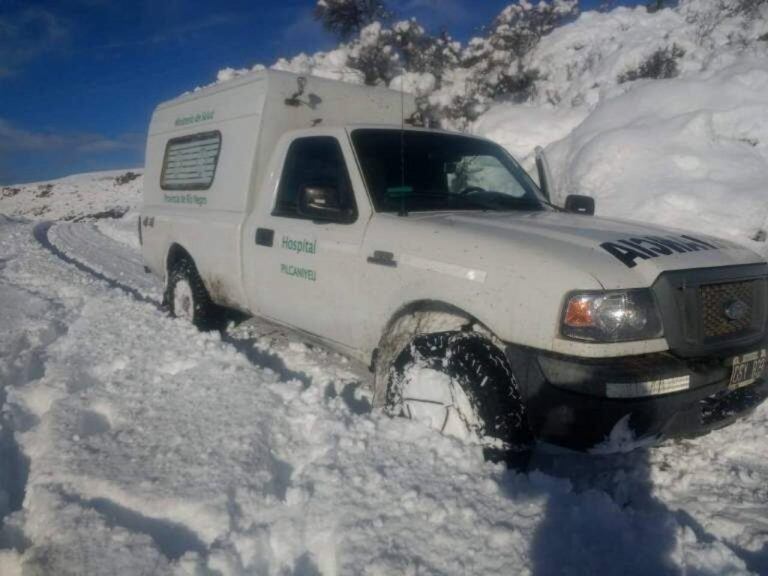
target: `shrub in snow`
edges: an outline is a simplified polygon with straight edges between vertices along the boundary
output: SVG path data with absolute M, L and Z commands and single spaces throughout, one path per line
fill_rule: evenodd
M 695 27 L 698 42 L 703 45 L 745 44 L 765 33 L 768 29 L 768 0 L 681 0 L 680 11 L 685 15 L 687 23 Z
M 477 88 L 481 95 L 493 98 L 523 92 L 530 93 L 532 84 L 538 76 L 538 72 L 528 68 L 528 63 L 523 60 L 546 34 L 575 14 L 578 10 L 576 0 L 555 0 L 551 2 L 541 1 L 535 5 L 525 0 L 520 0 L 508 6 L 497 16 L 485 38 L 476 38 L 471 41 L 464 55 L 464 65 L 474 69 Z
M 665 0 L 651 0 L 646 4 L 646 8 L 649 13 L 653 13 L 663 9 L 668 2 Z
M 461 45 L 450 37 L 447 32 L 443 31 L 437 36 L 429 35 L 413 18 L 411 20 L 397 22 L 393 27 L 392 41 L 400 56 L 401 65 L 410 73 L 430 74 L 434 77 L 439 85 L 446 70 L 458 66 L 461 58 Z
M 444 119 L 444 124 L 448 127 L 463 129 L 486 111 L 493 100 L 504 99 L 519 102 L 530 100 L 535 93 L 540 73 L 528 60 L 528 55 L 543 37 L 576 13 L 578 9 L 576 0 L 563 0 L 543 1 L 533 4 L 525 0 L 519 0 L 508 6 L 497 16 L 484 37 L 473 38 L 463 52 L 460 66 L 469 72 L 459 77 L 459 82 L 447 86 L 443 94 L 432 100 L 437 115 Z
M 54 185 L 50 183 L 38 185 L 36 194 L 34 195 L 38 198 L 46 198 L 50 196 L 53 189 Z
M 365 27 L 379 19 L 386 19 L 389 15 L 383 0 L 318 0 L 315 10 L 315 16 L 323 25 L 326 29 L 341 39 L 345 40 L 361 32 Z
M 749 18 L 755 18 L 759 17 L 761 12 L 768 6 L 768 0 L 718 0 L 721 9 L 730 15 L 743 15 Z
M 129 171 L 125 173 L 120 175 L 115 178 L 115 185 L 121 186 L 139 178 L 141 174 L 135 172 Z
M 360 71 L 363 75 L 365 84 L 370 85 L 387 85 L 396 75 L 400 68 L 399 57 L 392 44 L 392 31 L 384 28 L 379 22 L 374 22 L 363 29 L 360 34 L 359 40 L 352 45 L 349 58 L 350 66 Z
M 488 87 L 489 91 L 489 96 L 494 99 L 506 97 L 515 102 L 524 102 L 529 100 L 535 95 L 535 83 L 540 77 L 540 73 L 538 69 L 532 68 L 526 68 L 520 64 L 512 71 L 507 71 L 500 74 L 496 83 Z
M 623 73 L 618 76 L 617 81 L 620 84 L 640 79 L 666 79 L 676 77 L 679 73 L 677 61 L 685 55 L 685 50 L 676 44 L 671 46 L 660 48 L 652 54 L 636 68 Z
M 432 85 L 430 91 L 441 85 L 445 71 L 458 65 L 460 60 L 461 46 L 446 33 L 434 37 L 430 35 L 414 20 L 397 22 L 392 28 L 386 28 L 379 22 L 372 23 L 361 30 L 359 37 L 346 46 L 349 53 L 349 65 L 362 73 L 366 84 L 371 85 L 388 85 L 396 78 L 404 74 L 414 78 L 419 74 L 429 79 L 411 83 L 411 87 L 423 87 L 427 83 Z
M 518 59 L 528 54 L 536 45 L 542 37 L 549 33 L 566 20 L 578 12 L 578 0 L 553 0 L 549 2 L 542 0 L 535 5 L 525 0 L 519 0 L 504 9 L 497 17 L 492 26 L 493 30 L 488 39 L 490 44 L 495 50 L 509 52 Z

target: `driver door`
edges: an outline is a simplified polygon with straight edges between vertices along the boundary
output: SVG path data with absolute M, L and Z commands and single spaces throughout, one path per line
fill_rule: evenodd
M 365 259 L 361 253 L 363 239 L 371 208 L 365 194 L 356 196 L 353 181 L 363 185 L 357 173 L 352 179 L 348 166 L 355 166 L 351 149 L 344 131 L 334 134 L 316 134 L 296 137 L 286 145 L 278 181 L 273 196 L 260 198 L 246 225 L 246 234 L 250 241 L 244 252 L 244 272 L 251 308 L 261 315 L 350 347 L 358 342 L 362 323 L 358 321 L 359 301 L 359 281 L 357 271 Z M 299 196 L 304 189 L 334 189 L 346 216 L 336 221 L 314 221 L 299 212 Z

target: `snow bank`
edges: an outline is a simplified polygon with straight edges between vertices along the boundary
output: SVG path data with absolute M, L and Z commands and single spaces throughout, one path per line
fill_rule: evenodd
M 108 171 L 73 175 L 56 180 L 0 187 L 0 214 L 47 220 L 63 219 L 115 217 L 126 213 L 135 211 L 140 204 L 143 178 L 141 168 L 132 170 Z
M 521 105 L 503 103 L 493 107 L 471 126 L 471 132 L 493 140 L 506 148 L 513 156 L 529 165 L 525 160 L 532 156 L 536 146 L 545 146 L 563 138 L 582 122 L 587 115 L 587 110 L 582 108 L 557 108 L 549 106 Z
M 325 53 L 317 53 L 313 55 L 302 54 L 290 59 L 280 58 L 271 68 L 299 74 L 309 75 L 356 84 L 363 84 L 365 78 L 361 72 L 348 66 L 351 51 L 343 46 L 335 50 Z M 251 70 L 260 68 L 256 67 Z
M 596 197 L 598 214 L 611 217 L 626 218 L 694 230 L 701 230 L 716 236 L 729 237 L 767 253 L 765 242 L 752 242 L 768 224 L 768 97 L 768 60 L 745 58 L 719 71 L 697 77 L 639 82 L 628 92 L 602 102 L 571 134 L 548 149 L 559 199 L 570 193 L 587 194 Z
M 600 101 L 632 88 L 627 83 L 621 84 L 621 76 L 636 69 L 655 52 L 677 46 L 682 53 L 676 60 L 677 74 L 683 78 L 726 67 L 745 54 L 765 58 L 767 50 L 756 38 L 768 31 L 768 4 L 762 18 L 751 18 L 740 15 L 729 17 L 711 0 L 683 0 L 677 9 L 667 8 L 650 14 L 644 6 L 615 8 L 608 12 L 585 11 L 573 22 L 556 29 L 544 38 L 528 58 L 530 65 L 539 71 L 541 78 L 537 83 L 536 104 L 595 107 Z

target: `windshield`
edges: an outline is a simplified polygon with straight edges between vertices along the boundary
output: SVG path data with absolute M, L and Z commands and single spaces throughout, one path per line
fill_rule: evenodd
M 537 187 L 523 169 L 498 145 L 478 139 L 450 134 L 389 129 L 359 129 L 352 132 L 352 138 L 363 173 L 377 211 L 384 212 L 467 210 L 507 211 L 512 210 L 544 210 Z

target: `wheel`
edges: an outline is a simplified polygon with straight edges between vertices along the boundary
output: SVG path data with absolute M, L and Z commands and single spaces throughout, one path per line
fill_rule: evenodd
M 526 463 L 533 441 L 517 382 L 503 352 L 485 337 L 472 332 L 444 332 L 416 336 L 399 354 L 391 366 L 385 401 L 385 411 L 391 415 L 419 420 L 447 435 L 458 437 L 482 445 L 487 459 L 498 461 L 503 460 L 515 466 Z
M 170 313 L 174 317 L 186 319 L 201 330 L 210 330 L 214 324 L 214 305 L 192 261 L 187 258 L 183 258 L 176 261 L 172 266 L 169 273 L 166 296 L 166 300 Z

